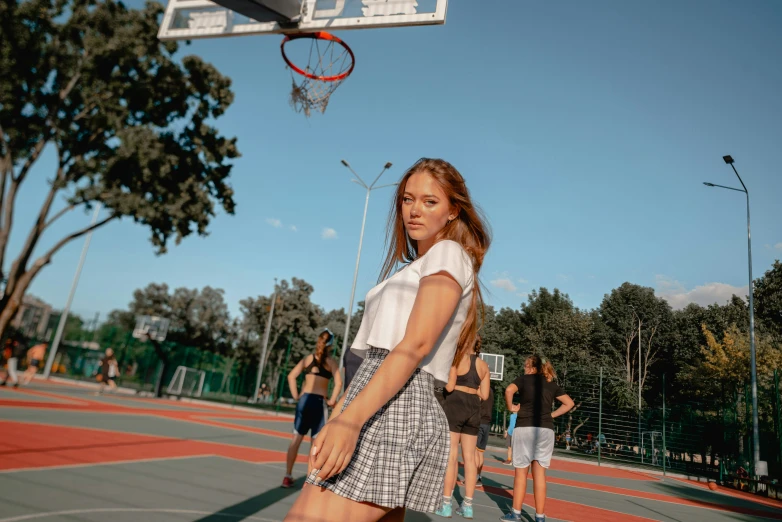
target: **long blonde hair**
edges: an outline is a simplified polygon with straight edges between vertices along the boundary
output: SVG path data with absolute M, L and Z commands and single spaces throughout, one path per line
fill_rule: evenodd
M 388 249 L 379 280 L 385 280 L 392 272 L 398 263 L 410 263 L 418 257 L 417 241 L 410 238 L 406 232 L 402 210 L 402 204 L 408 179 L 414 174 L 426 172 L 436 180 L 449 200 L 451 207 L 458 210 L 458 216 L 446 225 L 436 236 L 435 242 L 447 239 L 459 243 L 471 258 L 475 277 L 470 306 L 457 343 L 457 350 L 452 364 L 458 365 L 468 348 L 475 344 L 479 328 L 478 313 L 479 308 L 481 313 L 481 324 L 484 313 L 484 305 L 478 275 L 491 241 L 491 231 L 481 210 L 473 203 L 463 177 L 453 165 L 441 159 L 422 158 L 409 168 L 402 177 L 396 190 L 387 225 L 386 244 Z
M 549 360 L 541 358 L 539 355 L 531 355 L 526 360 L 524 365 L 528 364 L 535 370 L 537 374 L 542 374 L 547 382 L 551 382 L 557 377 L 553 366 Z

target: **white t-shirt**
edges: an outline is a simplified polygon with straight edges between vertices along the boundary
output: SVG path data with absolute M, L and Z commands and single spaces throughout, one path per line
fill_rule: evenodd
M 470 306 L 474 282 L 474 272 L 472 259 L 456 241 L 444 240 L 436 243 L 423 255 L 369 291 L 366 296 L 364 313 L 359 330 L 351 347 L 352 351 L 363 358 L 370 347 L 393 350 L 403 338 L 418 290 L 421 278 L 444 271 L 451 275 L 462 288 L 462 295 L 457 307 L 429 355 L 418 366 L 439 381 L 447 382 L 455 353 L 459 336 Z

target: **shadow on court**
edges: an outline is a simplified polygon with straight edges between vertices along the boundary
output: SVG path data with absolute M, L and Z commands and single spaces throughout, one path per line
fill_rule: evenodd
M 196 520 L 195 522 L 224 522 L 229 518 L 237 521 L 254 515 L 260 511 L 300 491 L 304 484 L 306 477 L 302 477 L 294 481 L 294 487 L 290 488 L 284 488 L 278 487 L 270 489 L 260 494 Z
M 299 493 L 305 482 L 305 476 L 294 481 L 294 487 L 285 489 L 278 487 L 270 489 L 260 494 L 206 516 L 198 519 L 193 522 L 224 522 L 228 519 L 235 521 L 242 520 L 253 516 L 262 510 L 294 494 Z M 426 514 L 408 511 L 405 517 L 405 522 L 431 522 L 433 519 Z

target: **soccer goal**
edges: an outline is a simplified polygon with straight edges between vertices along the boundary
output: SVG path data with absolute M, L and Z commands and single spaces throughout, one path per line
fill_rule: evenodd
M 182 366 L 178 366 L 168 386 L 167 390 L 168 394 L 180 396 L 193 397 L 201 397 L 204 385 L 205 375 L 204 371 Z

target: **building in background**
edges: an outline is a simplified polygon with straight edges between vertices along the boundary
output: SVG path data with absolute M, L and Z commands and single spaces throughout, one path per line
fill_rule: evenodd
M 52 315 L 52 306 L 39 298 L 27 293 L 23 298 L 19 309 L 11 324 L 11 326 L 19 331 L 25 336 L 29 338 L 41 339 L 48 339 L 49 335 L 50 319 Z

